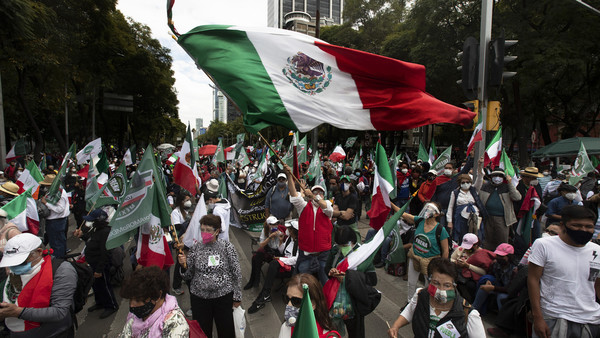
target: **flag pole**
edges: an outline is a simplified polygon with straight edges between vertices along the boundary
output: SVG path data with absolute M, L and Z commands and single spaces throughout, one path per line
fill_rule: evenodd
M 270 150 L 274 153 L 277 159 L 281 164 L 285 164 L 280 157 L 277 152 L 273 149 L 269 143 L 260 132 L 257 132 L 257 133 Z M 302 189 L 306 189 L 306 186 L 300 182 L 298 178 L 292 173 L 289 173 L 293 178 L 300 186 Z
M 169 227 L 170 232 L 172 233 L 174 242 L 175 242 L 175 246 L 177 249 L 178 254 L 182 254 L 183 255 L 182 245 L 179 240 L 176 229 L 174 228 L 173 224 L 170 224 Z M 184 269 L 187 269 L 187 265 L 185 262 L 182 265 Z

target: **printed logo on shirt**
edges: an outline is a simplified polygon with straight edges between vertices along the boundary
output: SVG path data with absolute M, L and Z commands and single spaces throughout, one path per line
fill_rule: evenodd
M 444 323 L 437 327 L 437 331 L 439 332 L 442 337 L 455 338 L 460 337 L 461 335 L 451 321 Z
M 595 282 L 596 280 L 600 275 L 600 262 L 597 262 L 598 254 L 596 250 L 592 251 L 592 261 L 590 261 L 590 268 L 589 272 L 588 281 Z
M 419 234 L 415 236 L 414 243 L 415 249 L 419 252 L 425 254 L 429 252 L 431 248 L 431 243 L 429 239 L 426 235 L 422 234 Z
M 210 255 L 208 258 L 208 265 L 209 267 L 218 266 L 220 265 L 220 255 Z

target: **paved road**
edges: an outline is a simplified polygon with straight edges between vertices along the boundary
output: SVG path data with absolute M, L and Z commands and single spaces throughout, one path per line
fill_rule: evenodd
M 382 269 L 377 269 L 378 281 L 377 289 L 382 292 L 381 302 L 374 312 L 367 316 L 365 320 L 367 337 L 387 337 L 387 321 L 391 325 L 398 315 L 400 309 L 406 302 L 406 283 L 402 278 L 389 275 Z M 255 314 L 246 314 L 247 325 L 246 338 L 266 338 L 277 337 L 280 325 L 283 321 L 284 308 L 283 297 L 286 288 L 280 282 L 276 282 L 272 295 L 272 301 Z M 88 313 L 86 308 L 94 304 L 92 296 L 85 307 L 77 316 L 80 326 L 76 334 L 76 338 L 117 337 L 123 328 L 129 307 L 127 300 L 121 300 L 119 311 L 110 317 L 103 320 L 99 319 L 99 312 Z M 258 233 L 251 233 L 233 227 L 230 237 L 238 252 L 242 268 L 243 284 L 247 283 L 251 270 L 251 236 L 258 237 Z M 243 292 L 242 307 L 247 310 L 260 291 L 256 288 Z M 180 305 L 184 310 L 188 310 L 190 306 L 189 295 L 186 287 L 186 293 L 177 297 Z M 82 244 L 78 239 L 69 238 L 68 243 L 70 248 L 81 250 Z M 368 219 L 359 221 L 359 229 L 364 237 L 368 229 Z M 400 330 L 400 337 L 413 337 L 410 326 Z M 126 261 L 127 273 L 132 270 Z M 263 276 L 266 271 L 266 263 L 263 267 Z M 118 297 L 119 288 L 115 288 L 115 293 Z M 127 243 L 125 248 L 129 248 L 132 243 Z M 484 323 L 486 327 L 490 327 L 489 323 Z

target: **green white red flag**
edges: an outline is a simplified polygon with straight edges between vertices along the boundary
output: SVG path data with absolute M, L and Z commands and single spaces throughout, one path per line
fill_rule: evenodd
M 102 150 L 102 142 L 100 137 L 88 143 L 82 150 L 80 150 L 76 155 L 77 163 L 82 164 L 90 160 L 99 155 Z
M 179 154 L 178 159 L 173 170 L 173 179 L 175 184 L 177 184 L 192 194 L 195 195 L 197 188 L 200 183 L 200 179 L 197 170 L 197 163 L 196 159 L 197 155 L 193 150 L 193 144 L 190 126 L 188 125 L 186 136 Z
M 484 157 L 484 166 L 488 166 L 488 164 L 491 164 L 492 169 L 499 165 L 500 160 L 501 156 L 502 144 L 502 127 L 500 127 L 496 133 L 496 134 L 486 149 Z
M 380 143 L 377 143 L 376 149 L 372 196 L 371 209 L 367 211 L 370 221 L 370 225 L 373 229 L 378 230 L 382 227 L 390 212 L 391 208 L 390 193 L 394 190 L 393 179 L 388 160 L 383 147 Z
M 27 154 L 27 147 L 23 138 L 21 138 L 16 141 L 13 145 L 10 150 L 6 155 L 6 160 L 5 158 L 6 163 L 10 163 L 12 161 L 17 159 L 18 158 Z
M 339 162 L 345 159 L 346 157 L 346 153 L 342 147 L 341 145 L 337 145 L 329 156 L 329 160 L 333 162 Z
M 178 37 L 178 43 L 242 111 L 245 125 L 249 131 L 255 132 L 269 126 L 278 125 L 303 132 L 307 132 L 324 123 L 343 129 L 362 130 L 404 130 L 437 123 L 466 124 L 473 120 L 475 113 L 443 102 L 425 92 L 426 79 L 424 66 L 334 45 L 294 31 L 270 28 L 250 28 L 221 25 L 204 25 Z
M 20 194 L 30 189 L 34 192 L 38 190 L 39 184 L 43 179 L 43 175 L 37 166 L 34 161 L 29 161 L 26 166 L 23 172 L 19 178 L 16 183 L 19 187 L 18 193 Z
M 304 283 L 303 288 L 303 295 L 301 304 L 297 320 L 293 328 L 292 338 L 318 338 L 321 336 L 318 331 L 317 324 L 310 296 L 308 285 Z
M 61 165 L 59 170 L 48 191 L 46 197 L 47 201 L 52 204 L 57 204 L 61 197 L 62 193 L 62 183 L 66 175 L 66 171 L 69 164 L 70 159 L 75 155 L 75 143 L 73 143 L 66 154 Z
M 468 144 L 467 154 L 470 154 L 476 142 L 482 141 L 483 137 L 482 130 L 483 125 L 481 120 L 474 129 L 473 133 Z
M 32 190 L 28 189 L 13 199 L 0 209 L 4 210 L 7 214 L 7 221 L 14 223 L 21 232 L 28 232 L 37 235 L 39 231 L 39 219 L 36 201 L 32 197 Z
M 511 178 L 511 182 L 514 186 L 518 186 L 519 179 L 515 170 L 509 158 L 504 149 L 502 149 L 502 153 L 500 161 L 499 167 L 504 170 L 506 176 L 512 177 Z

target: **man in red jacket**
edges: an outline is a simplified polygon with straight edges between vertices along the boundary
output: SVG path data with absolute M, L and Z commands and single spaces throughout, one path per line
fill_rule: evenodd
M 325 193 L 324 188 L 318 185 L 313 186 L 310 190 L 306 188 L 302 190 L 305 198 L 298 194 L 289 166 L 284 165 L 287 177 L 290 196 L 290 201 L 294 206 L 299 214 L 298 229 L 298 246 L 299 252 L 296 267 L 298 273 L 306 273 L 317 274 L 321 283 L 324 285 L 328 278 L 324 269 L 332 242 L 331 235 L 333 228 L 331 220 L 333 213 L 333 208 L 331 202 L 323 198 Z

